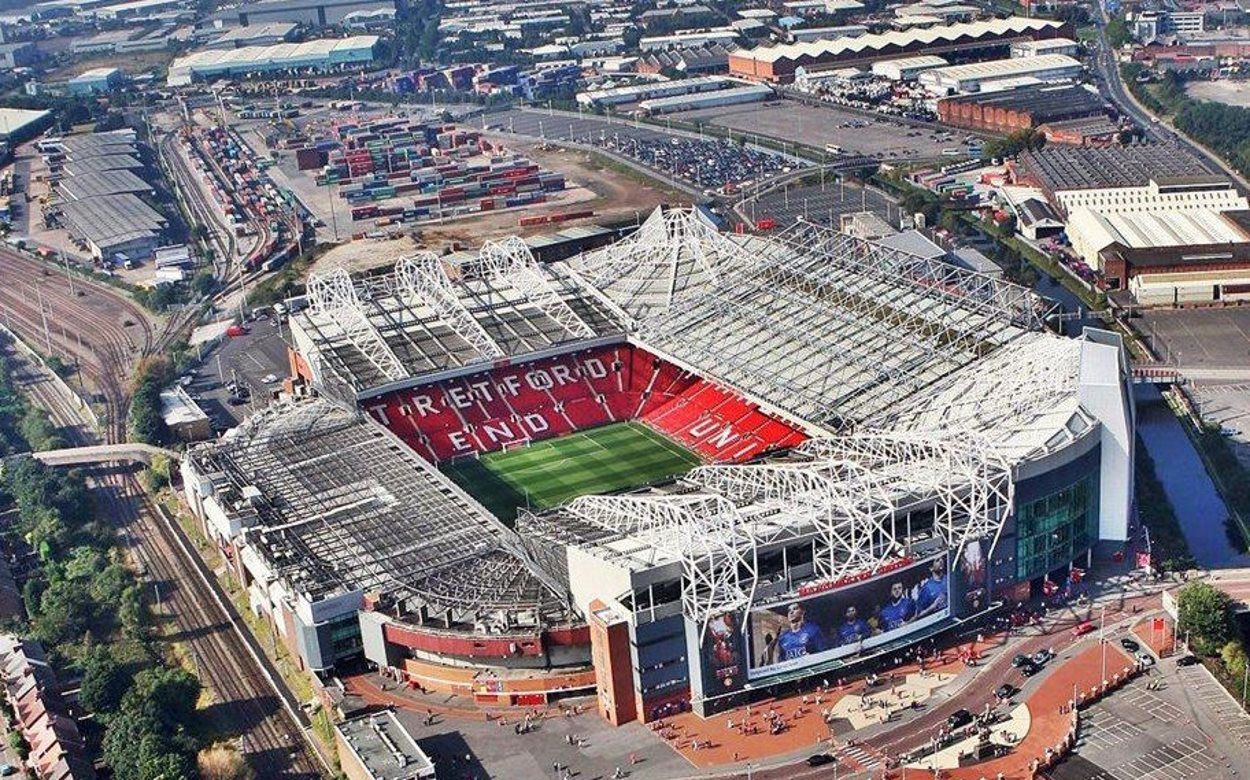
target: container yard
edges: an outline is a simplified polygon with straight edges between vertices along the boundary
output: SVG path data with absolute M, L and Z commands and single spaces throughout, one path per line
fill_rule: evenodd
M 295 152 L 298 169 L 314 172 L 317 185 L 334 187 L 338 196 L 347 203 L 354 229 L 386 228 L 402 224 L 446 219 L 542 204 L 568 187 L 564 174 L 547 171 L 527 157 L 503 149 L 471 129 L 389 117 L 366 122 L 350 120 L 330 124 L 326 137 L 314 138 L 308 135 L 286 139 L 285 146 Z
M 289 258 L 296 247 L 303 224 L 284 193 L 264 173 L 272 162 L 255 156 L 232 129 L 213 126 L 208 128 L 182 128 L 180 141 L 215 211 L 238 239 L 251 239 L 252 249 L 244 256 L 244 265 L 249 271 L 261 267 L 271 270 Z M 241 241 L 242 246 L 249 246 L 249 241 Z

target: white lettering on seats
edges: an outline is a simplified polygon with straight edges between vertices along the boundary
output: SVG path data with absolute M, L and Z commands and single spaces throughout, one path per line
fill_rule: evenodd
M 450 386 L 444 389 L 448 398 L 458 409 L 466 409 L 473 405 L 473 402 L 464 388 L 457 386 Z
M 493 443 L 497 443 L 503 441 L 510 441 L 516 437 L 506 421 L 494 420 L 482 424 L 480 431 L 486 437 Z
M 556 383 L 562 386 L 575 381 L 572 376 L 572 371 L 568 366 L 560 364 L 552 365 L 551 373 Z
M 386 406 L 383 404 L 368 407 L 368 411 L 381 423 L 389 426 L 390 422 L 386 414 Z
M 538 369 L 529 372 L 525 374 L 525 378 L 528 385 L 535 390 L 547 390 L 552 389 L 553 383 L 549 374 L 545 370 Z
M 585 371 L 591 378 L 600 379 L 607 376 L 608 372 L 602 361 L 598 358 L 590 358 L 582 362 L 583 367 Z
M 541 433 L 549 430 L 550 425 L 546 419 L 542 415 L 536 414 L 527 414 L 522 419 L 532 432 L 537 433 Z
M 414 395 L 412 398 L 413 404 L 420 416 L 423 417 L 437 414 L 433 404 L 433 399 L 427 395 Z
M 465 438 L 466 434 L 462 431 L 450 431 L 447 435 L 450 442 L 456 450 L 468 450 L 472 448 Z

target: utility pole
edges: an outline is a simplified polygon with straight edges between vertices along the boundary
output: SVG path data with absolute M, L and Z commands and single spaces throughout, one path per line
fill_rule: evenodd
M 1099 632 L 1101 649 L 1101 670 L 1100 683 L 1105 684 L 1106 680 L 1106 663 L 1107 657 L 1105 631 L 1105 620 L 1106 606 L 1104 603 L 1101 607 Z
M 64 252 L 58 253 L 62 259 L 66 275 L 72 297 L 76 298 L 77 294 L 69 266 L 68 259 Z
M 52 355 L 52 348 L 46 310 L 43 303 L 41 289 L 37 284 L 36 287 L 37 297 L 41 316 L 43 329 L 45 337 L 45 343 L 48 355 Z

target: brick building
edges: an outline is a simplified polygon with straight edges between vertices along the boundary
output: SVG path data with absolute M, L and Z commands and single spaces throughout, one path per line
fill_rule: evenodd
M 1080 118 L 1107 115 L 1107 106 L 1097 93 L 1076 85 L 1026 87 L 1001 92 L 977 93 L 938 100 L 938 116 L 942 123 L 970 129 L 999 133 L 1007 133 L 1034 128 L 1047 123 Z

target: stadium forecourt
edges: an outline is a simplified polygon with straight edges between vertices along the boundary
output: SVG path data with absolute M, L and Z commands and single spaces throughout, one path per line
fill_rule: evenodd
M 257 414 L 218 442 L 193 448 L 182 465 L 190 503 L 246 582 L 254 610 L 269 616 L 297 657 L 323 673 L 362 657 L 421 687 L 527 706 L 569 694 L 592 694 L 610 721 L 650 720 L 690 707 L 705 715 L 805 678 L 837 676 L 877 655 L 970 627 L 1101 555 L 1121 549 L 1129 527 L 1134 419 L 1125 353 L 1117 335 L 1093 330 L 1073 340 L 1048 331 L 1049 304 L 1028 289 L 802 223 L 770 236 L 722 235 L 698 209 L 657 209 L 632 236 L 561 263 L 538 264 L 518 239 L 487 243 L 478 255 L 415 255 L 385 273 L 353 278 L 340 270 L 311 279 L 307 306 L 291 316 L 296 395 Z M 636 457 L 639 482 L 606 494 L 577 488 Z M 516 491 L 512 513 L 497 519 L 479 502 L 487 484 Z M 683 473 L 649 472 L 642 461 L 680 454 L 696 465 Z M 638 454 L 612 458 L 618 445 Z

